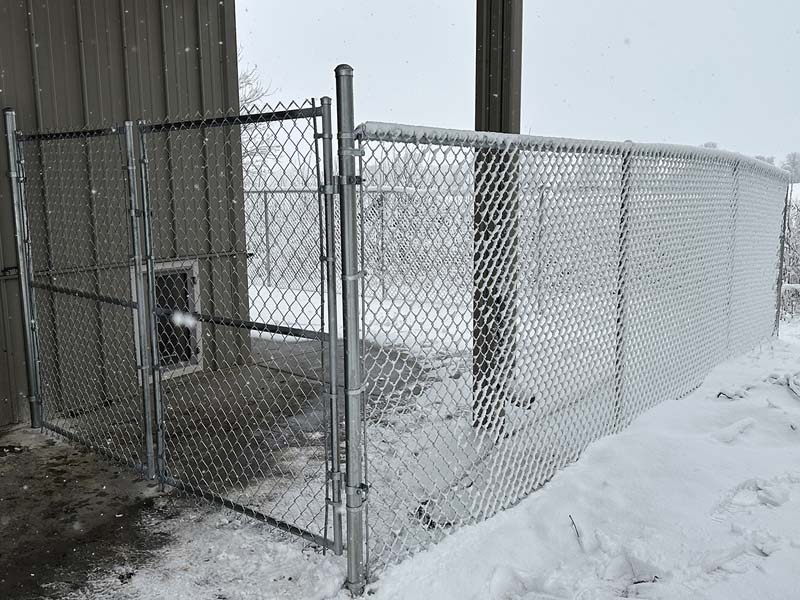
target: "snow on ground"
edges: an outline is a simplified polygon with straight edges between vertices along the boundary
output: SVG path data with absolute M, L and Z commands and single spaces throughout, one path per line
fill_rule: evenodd
M 600 599 L 625 597 L 714 599 L 795 598 L 800 586 L 800 410 L 800 325 L 785 325 L 783 338 L 715 369 L 700 388 L 683 400 L 664 402 L 639 418 L 625 431 L 592 444 L 581 459 L 554 477 L 551 482 L 515 507 L 483 523 L 460 530 L 435 547 L 389 570 L 376 585 L 377 599 L 546 599 L 553 598 Z
M 637 419 L 625 432 L 594 442 L 579 460 L 555 476 L 551 482 L 513 508 L 475 526 L 464 527 L 430 549 L 388 569 L 368 590 L 375 600 L 469 599 L 486 600 L 603 599 L 633 597 L 657 599 L 785 599 L 798 597 L 800 586 L 800 401 L 800 325 L 784 323 L 782 337 L 715 369 L 700 388 L 682 400 L 664 402 Z M 224 511 L 197 511 L 165 524 L 177 538 L 151 563 L 138 568 L 129 579 L 107 574 L 94 582 L 101 597 L 140 598 L 312 599 L 348 596 L 341 589 L 344 560 L 280 541 L 263 526 L 231 519 Z
M 120 564 L 110 572 L 97 573 L 85 588 L 66 596 L 71 600 L 107 599 L 122 600 L 320 600 L 341 595 L 345 575 L 343 559 L 323 556 L 317 549 L 303 547 L 298 541 L 281 539 L 275 531 L 260 523 L 244 522 L 231 513 L 214 509 L 189 508 L 174 519 L 160 522 L 154 519 L 144 525 L 163 535 L 173 537 L 172 542 L 148 564 Z M 173 500 L 161 499 L 166 504 Z

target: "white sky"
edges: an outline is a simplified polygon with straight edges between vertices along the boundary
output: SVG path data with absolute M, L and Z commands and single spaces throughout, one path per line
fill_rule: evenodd
M 779 161 L 788 151 L 800 151 L 800 2 L 796 0 L 671 0 L 667 2 L 624 0 L 527 0 L 524 10 L 522 132 L 540 135 L 696 144 L 715 140 L 724 148 L 748 154 L 776 155 Z M 474 125 L 475 0 L 293 0 L 236 0 L 238 40 L 245 62 L 257 65 L 262 79 L 274 89 L 272 101 L 333 95 L 333 67 L 348 61 L 355 69 L 356 121 L 377 120 L 471 129 Z

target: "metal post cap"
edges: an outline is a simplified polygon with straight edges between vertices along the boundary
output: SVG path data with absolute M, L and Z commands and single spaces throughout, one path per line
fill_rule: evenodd
M 346 64 L 339 64 L 335 69 L 335 74 L 338 76 L 353 76 L 353 69 L 350 65 Z

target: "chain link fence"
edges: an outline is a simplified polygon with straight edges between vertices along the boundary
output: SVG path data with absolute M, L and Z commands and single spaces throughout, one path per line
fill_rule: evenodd
M 143 434 L 146 426 L 138 367 L 140 360 L 132 334 L 138 306 L 132 294 L 131 257 L 140 251 L 132 226 L 124 128 L 74 132 L 25 135 L 18 136 L 21 173 L 25 181 L 29 249 L 32 267 L 30 283 L 35 298 L 39 391 L 45 402 L 44 425 L 137 469 L 146 469 L 147 451 Z
M 757 161 L 717 150 L 467 132 L 373 122 L 353 128 L 351 68 L 337 68 L 338 175 L 335 170 L 330 99 L 264 107 L 250 112 L 55 134 L 13 134 L 9 137 L 25 304 L 32 399 L 41 401 L 44 426 L 98 450 L 168 485 L 264 521 L 338 554 L 347 548 L 349 588 L 360 593 L 367 576 L 460 528 L 487 518 L 536 490 L 600 436 L 619 431 L 654 403 L 684 396 L 719 362 L 768 338 L 777 325 L 787 174 Z
M 553 139 L 425 128 L 368 122 L 356 131 L 361 147 L 361 256 L 366 274 L 362 292 L 366 408 L 365 430 L 369 488 L 369 561 L 374 568 L 395 562 L 462 525 L 483 520 L 520 500 L 573 460 L 593 439 L 618 431 L 654 403 L 684 396 L 719 362 L 771 336 L 775 325 L 781 225 L 787 189 L 786 174 L 759 162 L 730 154 L 683 147 Z M 392 217 L 375 219 L 383 210 Z
M 220 504 L 300 536 L 317 545 L 341 552 L 341 515 L 332 511 L 334 483 L 329 474 L 338 468 L 338 411 L 334 379 L 325 367 L 336 362 L 336 346 L 328 344 L 329 298 L 337 298 L 328 280 L 327 235 L 332 195 L 322 193 L 321 146 L 331 155 L 330 100 L 264 106 L 236 114 L 124 126 L 100 130 L 14 136 L 10 149 L 16 152 L 19 226 L 30 292 L 32 355 L 44 427 L 99 451 L 169 485 Z M 245 190 L 256 186 L 282 201 L 257 204 Z M 286 189 L 304 189 L 302 194 L 284 193 Z
M 148 271 L 157 328 L 159 366 L 155 383 L 161 409 L 160 473 L 164 481 L 299 533 L 324 546 L 328 543 L 327 465 L 329 445 L 324 366 L 325 310 L 324 225 L 317 132 L 322 111 L 318 105 L 310 100 L 229 117 L 140 125 L 150 223 L 152 259 Z M 245 190 L 260 185 L 276 196 L 289 186 L 312 186 L 313 193 L 284 195 L 281 203 L 255 203 Z

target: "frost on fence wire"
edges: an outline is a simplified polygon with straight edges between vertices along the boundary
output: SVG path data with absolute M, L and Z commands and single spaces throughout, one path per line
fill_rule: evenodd
M 360 196 L 363 285 L 363 320 L 369 510 L 369 548 L 373 566 L 395 561 L 464 524 L 479 521 L 518 501 L 575 458 L 592 440 L 619 430 L 650 405 L 688 393 L 721 359 L 749 348 L 771 334 L 775 317 L 779 240 L 787 180 L 774 168 L 730 154 L 689 148 L 550 139 L 430 129 L 371 123 L 360 127 L 362 192 Z
M 132 334 L 135 314 L 132 291 L 130 211 L 123 130 L 110 129 L 56 134 L 20 136 L 19 147 L 24 166 L 26 201 L 33 270 L 32 284 L 36 302 L 40 382 L 45 426 L 71 436 L 136 468 L 145 462 L 142 446 L 143 421 L 136 348 Z
M 315 107 L 310 102 L 269 107 L 225 119 L 146 125 L 145 143 L 149 164 L 149 188 L 155 261 L 156 309 L 159 315 L 164 442 L 163 471 L 167 481 L 227 503 L 234 503 L 320 537 L 326 535 L 326 436 L 322 395 L 324 306 L 321 258 L 321 228 Z M 293 119 L 278 116 L 287 111 L 306 111 Z M 174 320 L 176 313 L 190 314 L 188 322 Z M 275 115 L 260 118 L 256 113 Z

